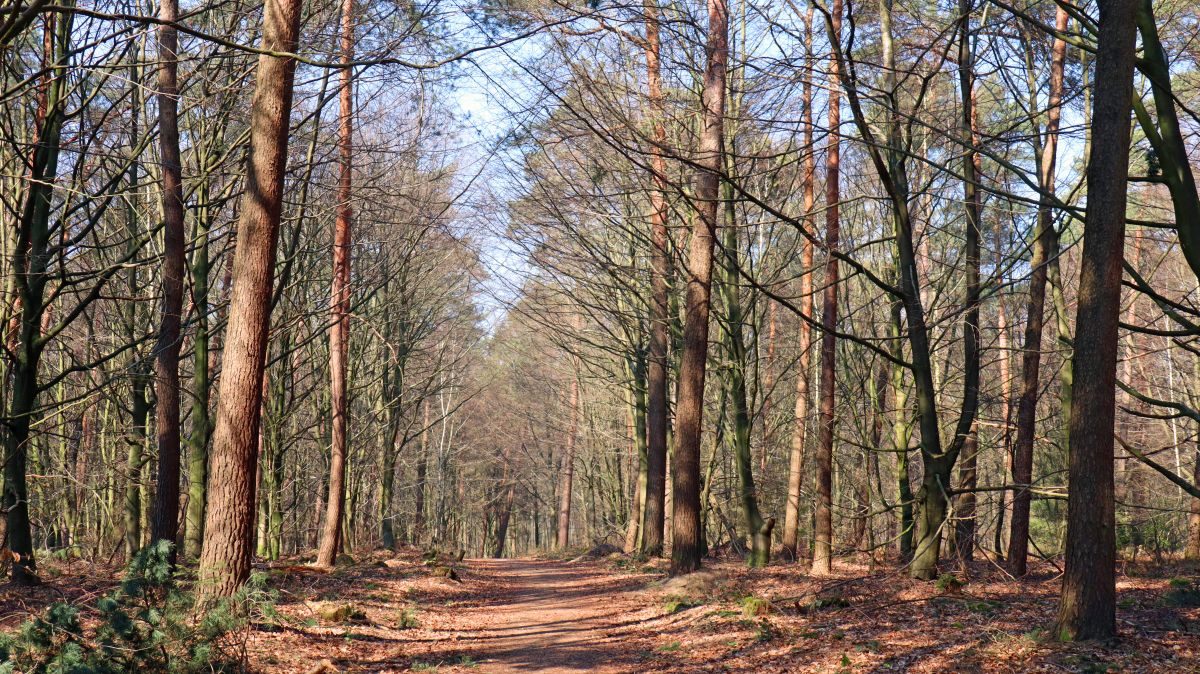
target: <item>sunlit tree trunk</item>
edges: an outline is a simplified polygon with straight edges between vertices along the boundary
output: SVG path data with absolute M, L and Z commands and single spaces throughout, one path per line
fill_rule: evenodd
M 828 127 L 830 131 L 826 153 L 826 222 L 825 241 L 827 252 L 825 267 L 822 320 L 819 418 L 819 436 L 816 454 L 816 490 L 814 547 L 811 571 L 818 575 L 830 574 L 832 567 L 832 471 L 835 437 L 836 369 L 839 262 L 835 254 L 840 245 L 840 92 L 839 55 L 833 54 L 830 58 L 828 100 Z M 834 35 L 840 35 L 843 9 L 841 0 L 834 0 L 832 4 L 829 30 Z
M 1012 477 L 1017 489 L 1014 493 L 1007 562 L 1010 573 L 1018 577 L 1026 575 L 1031 497 L 1028 488 L 1032 481 L 1033 457 L 1045 303 L 1049 259 L 1057 250 L 1057 234 L 1054 223 L 1053 196 L 1066 48 L 1065 40 L 1055 39 L 1052 51 L 1049 96 L 1046 117 L 1045 140 L 1035 148 L 1040 155 L 1039 182 L 1043 195 L 1040 200 L 1030 264 L 1031 271 L 1022 352 L 1022 375 L 1020 396 L 1018 401 L 1016 439 L 1013 451 Z M 1065 34 L 1069 16 L 1063 7 L 1059 7 L 1056 16 L 1056 30 Z
M 728 50 L 728 8 L 725 0 L 708 0 L 707 61 L 703 81 L 701 127 L 696 162 L 698 170 L 696 181 L 697 216 L 694 221 L 689 247 L 682 354 L 677 392 L 676 429 L 672 478 L 672 574 L 688 573 L 699 569 L 704 546 L 701 524 L 700 481 L 700 453 L 708 340 L 714 243 L 718 225 Z
M 810 398 L 811 354 L 812 332 L 811 323 L 814 303 L 812 274 L 814 257 L 812 214 L 815 198 L 815 152 L 813 142 L 813 129 L 812 44 L 814 11 L 810 4 L 806 17 L 805 36 L 806 63 L 809 67 L 803 83 L 802 103 L 803 111 L 803 142 L 805 150 L 802 173 L 803 226 L 806 230 L 803 235 L 801 255 L 800 306 L 801 318 L 797 343 L 798 354 L 794 418 L 789 456 L 789 467 L 782 546 L 784 554 L 797 561 L 803 552 L 799 548 L 802 491 L 804 482 L 805 442 L 807 432 Z
M 179 369 L 184 276 L 186 269 L 184 231 L 184 209 L 178 121 L 177 32 L 173 24 L 178 14 L 178 0 L 162 0 L 160 8 L 159 49 L 158 97 L 160 154 L 161 158 L 164 255 L 162 267 L 162 315 L 156 350 L 156 412 L 158 455 L 158 477 L 151 540 L 167 540 L 174 543 L 178 533 L 180 478 L 180 386 Z M 207 372 L 198 375 L 206 378 Z
M 647 454 L 647 479 L 640 539 L 640 548 L 643 553 L 655 556 L 662 555 L 664 539 L 668 420 L 669 410 L 668 406 L 669 278 L 672 264 L 667 223 L 668 211 L 666 196 L 669 186 L 663 154 L 667 143 L 660 60 L 659 8 L 656 0 L 643 0 L 645 31 L 645 54 L 647 73 L 647 93 L 653 119 L 654 145 L 651 150 L 651 165 L 654 187 L 650 195 L 651 211 L 651 298 L 649 310 L 649 349 L 646 380 Z
M 340 152 L 337 215 L 335 221 L 331 291 L 331 321 L 329 347 L 332 433 L 329 489 L 323 530 L 315 564 L 320 567 L 332 567 L 342 546 L 342 528 L 344 516 L 348 429 L 347 359 L 349 338 L 350 271 L 351 257 L 353 140 L 353 69 L 350 65 L 354 55 L 353 0 L 342 0 L 341 42 L 342 60 L 339 127 L 339 148 Z
M 200 595 L 204 600 L 233 594 L 247 579 L 250 568 L 255 496 L 255 475 L 261 415 L 262 383 L 284 177 L 296 60 L 291 55 L 297 46 L 302 3 L 298 0 L 266 0 L 261 54 L 250 114 L 251 125 L 246 187 L 242 200 L 224 352 L 211 462 L 211 492 L 199 565 Z
M 636 356 L 627 359 L 627 372 L 630 382 L 626 390 L 626 395 L 630 418 L 629 423 L 632 440 L 631 447 L 634 457 L 634 464 L 632 468 L 636 468 L 636 474 L 630 476 L 633 486 L 623 551 L 627 554 L 631 554 L 640 549 L 639 541 L 644 537 L 643 529 L 646 492 L 649 480 L 648 470 L 647 417 L 646 391 L 640 385 L 644 378 L 647 367 L 645 352 L 639 347 Z
M 419 545 L 424 541 L 426 526 L 426 485 L 428 461 L 430 414 L 429 400 L 425 399 L 423 403 L 421 440 L 420 440 L 415 473 L 414 497 L 413 544 Z
M 1013 415 L 1010 343 L 1007 301 L 1006 296 L 999 296 L 996 303 L 997 317 L 997 350 L 999 354 L 1000 398 L 1002 426 L 1000 434 L 1000 445 L 1004 455 L 1004 470 L 1002 475 L 1012 474 L 1012 445 Z M 1009 506 L 1007 490 L 1002 490 L 998 493 L 997 515 L 993 541 L 993 548 L 997 557 L 1003 558 L 1005 554 L 1004 539 L 1007 511 Z M 995 283 L 1003 286 L 1006 281 L 1003 265 L 1005 240 L 1003 218 L 997 218 L 994 230 L 995 265 L 996 273 Z

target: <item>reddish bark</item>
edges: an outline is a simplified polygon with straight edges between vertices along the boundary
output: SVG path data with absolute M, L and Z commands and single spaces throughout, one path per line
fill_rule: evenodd
M 247 177 L 237 236 L 237 251 L 233 262 L 232 285 L 212 452 L 210 481 L 213 486 L 205 523 L 205 535 L 199 563 L 200 595 L 205 601 L 235 593 L 249 576 L 252 548 L 258 439 L 261 417 L 262 375 L 264 371 L 278 233 L 296 60 L 288 55 L 297 48 L 302 3 L 298 0 L 266 0 L 262 47 L 251 108 L 250 146 L 247 161 Z
M 701 128 L 696 163 L 699 169 L 696 181 L 697 217 L 694 221 L 689 249 L 687 286 L 685 296 L 685 320 L 676 414 L 676 443 L 673 466 L 672 573 L 689 573 L 700 568 L 704 533 L 701 527 L 700 478 L 700 450 L 708 343 L 713 254 L 718 221 L 723 142 L 726 70 L 728 57 L 728 8 L 725 0 L 708 0 L 709 21 L 706 48 L 707 63 L 703 79 Z
M 345 503 L 345 478 L 348 442 L 347 364 L 349 335 L 350 284 L 352 210 L 353 126 L 353 70 L 350 64 L 354 55 L 353 0 L 343 0 L 342 8 L 341 45 L 343 66 L 341 72 L 339 135 L 340 152 L 337 215 L 335 222 L 331 287 L 331 322 L 329 346 L 331 422 L 331 453 L 329 486 L 324 524 L 316 561 L 317 566 L 332 567 L 342 546 L 342 526 Z
M 164 256 L 162 270 L 162 317 L 155 352 L 157 444 L 158 448 L 158 471 L 151 539 L 175 542 L 178 532 L 180 476 L 180 384 L 179 369 L 185 262 L 184 208 L 178 120 L 177 31 L 172 25 L 178 16 L 178 0 L 162 0 L 159 17 L 163 22 L 158 31 L 160 67 L 158 75 L 159 138 L 162 169 L 162 202 L 164 218 Z

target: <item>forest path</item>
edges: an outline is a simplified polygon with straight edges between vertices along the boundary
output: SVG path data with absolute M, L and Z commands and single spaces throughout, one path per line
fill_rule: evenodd
M 629 618 L 645 602 L 635 596 L 644 586 L 645 578 L 612 575 L 590 564 L 523 559 L 471 560 L 466 564 L 472 574 L 496 589 L 480 605 L 456 609 L 449 618 L 463 652 L 479 664 L 475 671 L 491 673 L 536 672 L 559 674 L 578 672 L 612 673 L 638 671 L 637 651 L 622 643 L 620 629 L 638 621 Z

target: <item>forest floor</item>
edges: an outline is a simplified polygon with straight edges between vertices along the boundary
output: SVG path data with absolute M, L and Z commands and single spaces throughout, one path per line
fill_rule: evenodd
M 831 577 L 813 578 L 786 564 L 750 571 L 737 559 L 709 560 L 701 573 L 668 580 L 660 562 L 646 564 L 618 555 L 597 559 L 521 559 L 424 562 L 417 551 L 370 555 L 325 574 L 297 565 L 267 568 L 270 585 L 278 592 L 276 617 L 244 632 L 251 671 L 293 674 L 381 672 L 495 673 L 752 672 L 1200 672 L 1200 581 L 1196 567 L 1124 565 L 1118 582 L 1120 640 L 1111 644 L 1061 644 L 1045 630 L 1054 617 L 1059 583 L 1054 567 L 1040 564 L 1028 580 L 1013 581 L 986 560 L 957 575 L 964 584 L 912 582 L 897 568 L 841 563 Z M 55 598 L 86 602 L 104 591 L 103 575 L 76 562 L 33 594 L 0 587 L 0 627 L 10 628 Z M 452 568 L 458 580 L 440 576 Z

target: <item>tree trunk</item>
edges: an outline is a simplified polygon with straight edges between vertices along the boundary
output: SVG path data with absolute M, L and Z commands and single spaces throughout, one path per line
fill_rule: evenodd
M 959 484 L 964 493 L 960 494 L 956 504 L 958 522 L 955 529 L 956 550 L 960 561 L 965 564 L 973 558 L 975 532 L 978 435 L 976 419 L 978 403 L 981 355 L 979 325 L 982 199 L 978 182 L 982 173 L 976 118 L 974 58 L 970 25 L 971 0 L 960 0 L 961 24 L 959 44 L 959 76 L 962 113 L 960 126 L 962 139 L 968 149 L 963 159 L 963 183 L 966 224 L 964 251 L 966 262 L 965 312 L 963 322 L 963 352 L 964 390 L 959 422 L 953 442 L 962 446 L 963 461 L 959 473 Z M 948 466 L 943 484 L 951 483 Z
M 997 299 L 997 350 L 999 354 L 1000 397 L 1002 426 L 1000 437 L 1000 442 L 1004 457 L 1003 475 L 1012 474 L 1012 416 L 1013 408 L 1012 401 L 1010 340 L 1006 298 L 1000 295 Z M 997 559 L 1004 559 L 1004 534 L 1009 492 L 1002 489 L 998 494 L 997 514 L 993 540 L 993 548 Z M 1006 278 L 1003 269 L 1004 246 L 1005 242 L 1003 219 L 998 217 L 993 231 L 994 236 L 996 283 L 1001 286 L 1005 286 Z
M 148 459 L 145 452 L 147 420 L 149 413 L 149 403 L 146 390 L 147 378 L 142 362 L 135 362 L 132 367 L 131 429 L 125 438 L 128 449 L 126 465 L 126 476 L 127 480 L 124 507 L 125 539 L 125 551 L 127 559 L 131 559 L 142 546 L 142 535 L 141 518 L 143 495 L 142 471 Z
M 396 550 L 396 540 L 392 509 L 394 487 L 396 467 L 396 453 L 392 451 L 384 451 L 382 459 L 382 470 L 379 500 L 379 508 L 381 543 L 385 549 Z
M 832 469 L 835 434 L 836 374 L 836 338 L 839 267 L 835 254 L 840 244 L 840 95 L 839 54 L 832 54 L 829 68 L 828 125 L 830 132 L 826 156 L 826 242 L 827 256 L 823 295 L 819 416 L 819 438 L 816 454 L 816 492 L 814 548 L 811 570 L 815 575 L 826 575 L 832 572 Z M 831 9 L 832 15 L 829 29 L 834 36 L 840 35 L 843 9 L 841 0 L 834 0 Z
M 655 188 L 651 193 L 652 260 L 651 265 L 651 300 L 649 310 L 649 348 L 646 383 L 647 409 L 647 484 L 644 502 L 640 549 L 645 555 L 661 556 L 664 540 L 668 419 L 669 411 L 667 390 L 669 325 L 669 289 L 668 278 L 671 274 L 671 256 L 667 223 L 668 210 L 666 195 L 670 188 L 663 153 L 667 143 L 660 64 L 659 9 L 656 0 L 643 0 L 645 31 L 645 55 L 647 71 L 647 92 L 653 120 L 654 144 L 651 150 L 651 166 Z
M 512 477 L 511 456 L 511 448 L 506 444 L 501 457 L 503 466 L 500 487 L 503 494 L 497 507 L 495 530 L 492 549 L 488 553 L 492 558 L 501 559 L 504 554 L 510 520 L 515 498 L 516 482 Z
M 1069 493 L 1064 576 L 1055 633 L 1066 640 L 1115 637 L 1115 526 L 1113 480 L 1113 445 L 1115 414 L 1115 377 L 1126 208 L 1133 70 L 1135 58 L 1135 23 L 1137 0 L 1100 0 L 1096 73 L 1092 120 L 1094 136 L 1105 141 L 1092 144 L 1087 167 L 1087 201 L 1074 350 L 1074 372 L 1077 376 L 1069 427 Z
M 572 502 L 575 453 L 579 408 L 579 384 L 577 376 L 573 373 L 570 388 L 568 429 L 561 472 L 559 490 L 559 505 L 557 523 L 556 549 L 562 550 L 568 547 L 569 541 Z
M 1007 561 L 1008 571 L 1019 578 L 1027 573 L 1027 563 L 1031 497 L 1027 487 L 1032 483 L 1033 455 L 1040 370 L 1045 298 L 1049 260 L 1057 251 L 1057 235 L 1054 224 L 1053 192 L 1055 183 L 1056 155 L 1061 110 L 1066 44 L 1063 39 L 1055 39 L 1052 51 L 1049 98 L 1044 142 L 1039 149 L 1040 158 L 1039 183 L 1042 191 L 1030 265 L 1031 271 L 1022 356 L 1021 394 L 1018 401 L 1016 439 L 1013 451 L 1012 477 L 1017 489 L 1014 493 Z M 1065 34 L 1069 18 L 1065 8 L 1059 7 L 1056 14 L 1056 30 Z
M 145 483 L 141 477 L 147 458 L 146 453 L 147 423 L 149 404 L 147 395 L 149 362 L 144 362 L 139 352 L 132 350 L 129 364 L 130 389 L 130 423 L 125 436 L 127 449 L 126 468 L 126 487 L 124 503 L 125 555 L 130 560 L 142 546 L 142 512 Z M 140 289 L 138 245 L 136 241 L 139 231 L 138 213 L 135 202 L 131 199 L 127 203 L 126 215 L 127 249 L 131 263 L 126 270 L 126 286 L 130 297 L 136 296 Z M 130 67 L 129 79 L 132 87 L 130 131 L 131 143 L 136 143 L 139 136 L 142 80 L 139 65 Z M 125 338 L 127 343 L 135 344 L 140 338 L 138 305 L 129 302 L 125 315 Z M 137 191 L 140 179 L 138 161 L 132 157 L 128 169 L 128 189 L 133 192 Z
M 722 165 L 726 70 L 728 55 L 728 8 L 725 0 L 708 0 L 707 60 L 701 97 L 703 110 L 696 163 L 698 168 L 696 181 L 697 215 L 693 224 L 687 271 L 689 275 L 685 297 L 685 320 L 679 381 L 677 389 L 676 436 L 673 471 L 672 558 L 671 571 L 674 575 L 699 570 L 703 548 L 703 532 L 700 525 L 700 453 L 708 340 L 714 242 L 718 226 L 718 206 Z
M 802 99 L 803 115 L 803 144 L 808 148 L 803 161 L 803 197 L 804 219 L 802 224 L 804 228 L 801 257 L 800 306 L 801 317 L 797 346 L 799 353 L 797 366 L 796 397 L 789 460 L 789 468 L 782 547 L 785 555 L 796 561 L 800 558 L 799 539 L 805 456 L 805 439 L 808 428 L 811 366 L 811 323 L 814 303 L 812 274 L 814 253 L 812 218 L 815 184 L 815 154 L 813 150 L 812 80 L 809 76 L 804 78 Z M 806 63 L 811 73 L 812 57 L 812 25 L 814 12 L 811 4 L 806 15 L 805 38 Z
M 725 227 L 723 251 L 724 273 L 721 279 L 722 298 L 725 311 L 724 331 L 730 366 L 730 370 L 725 382 L 733 408 L 733 435 L 734 457 L 738 481 L 738 495 L 747 532 L 750 538 L 750 548 L 747 562 L 750 567 L 764 567 L 770 562 L 771 535 L 775 522 L 773 518 L 766 520 L 761 515 L 755 488 L 751 442 L 752 423 L 748 403 L 746 372 L 749 362 L 744 332 L 745 321 L 739 284 L 738 236 L 735 217 L 735 206 L 732 183 L 725 180 Z M 736 118 L 736 107 L 732 117 Z
M 1185 550 L 1185 558 L 1189 560 L 1200 560 L 1200 498 L 1191 498 L 1189 507 L 1187 543 Z M 1200 488 L 1200 448 L 1195 453 L 1192 481 L 1193 485 Z
M 205 521 L 205 533 L 199 565 L 200 595 L 204 601 L 234 594 L 249 575 L 255 499 L 255 471 L 261 415 L 262 384 L 286 159 L 288 133 L 296 60 L 289 56 L 297 47 L 302 2 L 298 0 L 267 0 L 262 45 L 250 116 L 251 123 L 246 186 L 242 201 L 233 269 L 233 277 L 211 461 L 212 494 Z
M 208 445 L 211 426 L 209 415 L 210 390 L 209 367 L 209 353 L 210 339 L 208 319 L 209 269 L 209 237 L 207 215 L 202 215 L 203 224 L 199 234 L 200 240 L 192 262 L 192 276 L 193 298 L 196 320 L 192 351 L 193 371 L 191 426 L 188 442 L 188 495 L 185 530 L 184 555 L 191 560 L 199 556 L 204 535 L 204 522 L 207 499 Z M 202 188 L 201 199 L 207 203 L 207 192 Z
M 160 18 L 163 22 L 158 31 L 160 64 L 158 101 L 164 225 L 164 255 L 162 269 L 162 315 L 156 350 L 156 413 L 158 456 L 158 476 L 151 536 L 152 540 L 166 540 L 174 544 L 178 533 L 180 478 L 180 386 L 179 369 L 185 262 L 184 208 L 178 122 L 177 31 L 173 24 L 178 15 L 178 0 L 161 0 Z M 172 547 L 172 562 L 177 555 Z
M 977 424 L 975 424 L 964 442 L 958 474 L 958 485 L 963 491 L 955 501 L 955 522 L 954 539 L 956 556 L 965 569 L 967 563 L 973 560 L 975 543 L 977 508 L 977 501 L 976 497 L 978 453 L 979 447 Z
M 60 66 L 59 74 L 47 79 L 41 117 L 16 239 L 12 265 L 20 313 L 16 328 L 16 351 L 12 367 L 7 430 L 4 436 L 4 482 L 3 507 L 6 513 L 5 533 L 8 547 L 14 556 L 11 571 L 12 584 L 19 586 L 38 585 L 30 521 L 26 473 L 31 425 L 39 391 L 38 370 L 45 343 L 42 337 L 42 321 L 49 260 L 49 222 L 53 197 L 52 186 L 57 174 L 65 96 L 66 64 L 71 53 L 70 40 L 73 14 L 67 13 L 46 23 L 46 62 Z
M 631 554 L 641 549 L 640 541 L 644 539 L 644 517 L 646 494 L 649 481 L 648 467 L 647 420 L 647 408 L 645 391 L 640 384 L 647 369 L 646 357 L 639 347 L 630 376 L 631 383 L 626 392 L 630 417 L 630 429 L 632 437 L 632 447 L 636 468 L 636 476 L 631 475 L 633 486 L 633 491 L 630 501 L 630 510 L 626 530 L 626 538 L 623 549 L 626 554 Z
M 349 336 L 350 272 L 352 212 L 353 122 L 353 69 L 349 64 L 353 59 L 354 46 L 353 19 L 353 0 L 342 0 L 341 46 L 343 67 L 341 73 L 339 132 L 340 160 L 339 164 L 338 205 L 333 244 L 333 269 L 331 283 L 331 321 L 329 351 L 332 428 L 329 490 L 323 530 L 315 564 L 320 567 L 332 567 L 342 546 L 342 527 L 344 515 L 348 425 L 347 362 Z
M 430 416 L 428 398 L 423 403 L 422 428 L 421 438 L 416 468 L 415 484 L 414 488 L 415 494 L 412 542 L 416 545 L 420 545 L 424 539 L 426 525 L 425 508 L 426 482 L 428 458 Z
M 898 543 L 901 558 L 906 561 L 911 559 L 913 552 L 914 517 L 913 498 L 909 468 L 909 450 L 912 439 L 911 409 L 909 403 L 909 390 L 905 385 L 904 378 L 905 366 L 893 363 L 892 372 L 892 389 L 894 393 L 895 415 L 893 430 L 893 448 L 896 453 L 897 469 L 897 495 L 900 505 L 900 531 Z M 897 301 L 892 304 L 891 335 L 894 341 L 893 356 L 902 361 L 903 349 L 902 301 Z

